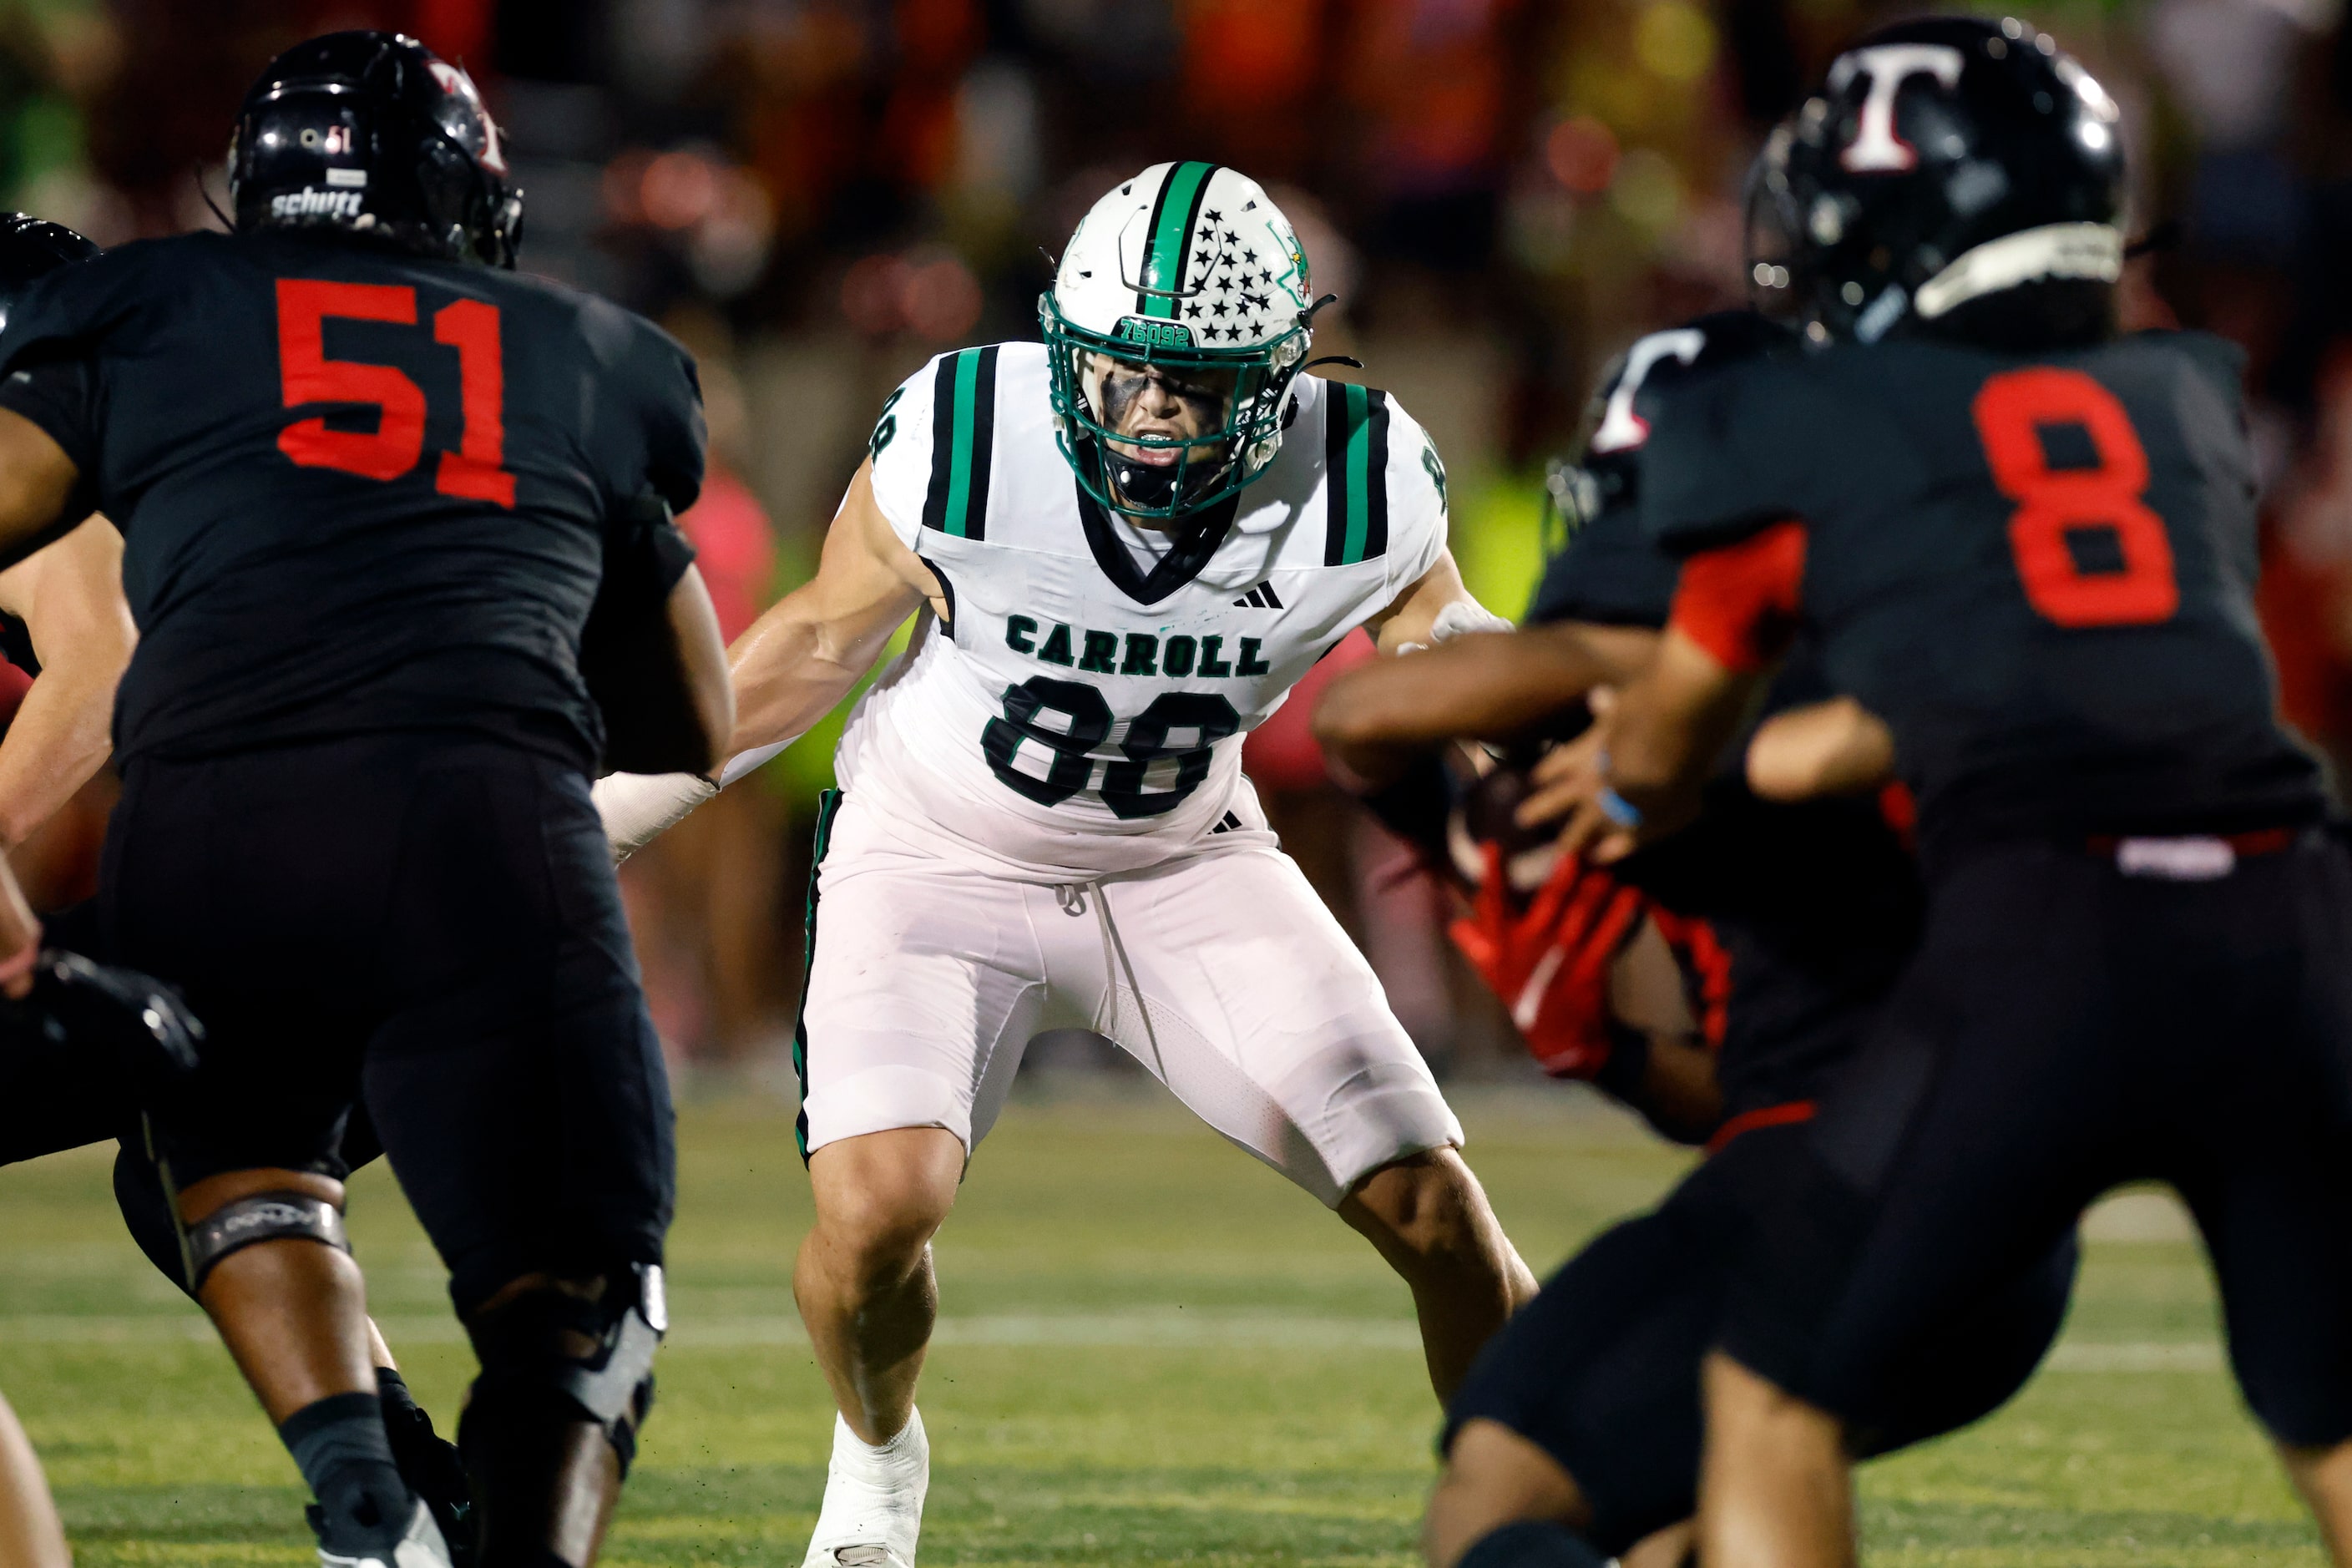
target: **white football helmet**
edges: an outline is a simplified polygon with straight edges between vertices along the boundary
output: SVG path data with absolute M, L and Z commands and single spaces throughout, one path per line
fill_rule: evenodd
M 1082 220 L 1061 260 L 1055 284 L 1039 300 L 1040 323 L 1048 347 L 1058 443 L 1086 491 L 1101 504 L 1135 517 L 1169 518 L 1193 512 L 1233 495 L 1261 474 L 1280 447 L 1285 395 L 1306 361 L 1316 310 L 1305 255 L 1290 224 L 1256 183 L 1228 168 L 1201 161 L 1155 164 L 1103 196 Z M 1192 439 L 1114 436 L 1089 389 L 1088 363 L 1092 355 L 1186 373 L 1234 375 L 1222 427 Z M 1181 448 L 1171 468 L 1125 461 L 1108 446 L 1113 437 L 1132 447 Z

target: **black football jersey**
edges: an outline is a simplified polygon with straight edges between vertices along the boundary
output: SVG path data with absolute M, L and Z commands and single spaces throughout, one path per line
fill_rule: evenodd
M 1753 538 L 1794 519 L 1801 543 L 1772 558 L 1793 565 L 1794 618 L 1832 685 L 1885 719 L 1895 734 L 1900 769 L 1918 797 L 1923 848 L 1971 837 L 2226 832 L 2317 819 L 2326 809 L 2316 765 L 2274 720 L 2273 678 L 2252 605 L 2256 559 L 2254 464 L 2244 429 L 2236 351 L 2204 334 L 2149 333 L 2070 352 L 2025 358 L 1926 340 L 1836 346 L 1801 360 L 1750 363 L 1685 384 L 1661 400 L 1643 460 L 1640 500 L 1651 537 L 1680 555 Z
M 1537 624 L 1568 621 L 1635 627 L 1662 628 L 1670 611 L 1679 564 L 1645 535 L 1636 506 L 1608 506 L 1571 533 L 1565 546 L 1547 563 L 1526 618 Z
M 81 468 L 89 496 L 125 533 L 124 586 L 142 638 L 117 700 L 117 752 L 192 756 L 383 729 L 445 728 L 478 731 L 592 765 L 602 747 L 602 723 L 579 670 L 580 639 L 608 563 L 691 557 L 641 546 L 697 497 L 705 435 L 692 359 L 671 338 L 616 306 L 543 280 L 297 234 L 205 235 L 136 243 L 46 277 L 19 300 L 0 340 L 0 401 L 47 428 Z
M 1915 945 L 1922 900 L 1916 867 L 1899 831 L 1885 819 L 1877 800 L 1843 798 L 1788 806 L 1760 800 L 1746 785 L 1743 758 L 1751 728 L 1739 735 L 1709 784 L 1701 817 L 1690 828 L 1622 862 L 1614 872 L 1679 914 L 1707 920 L 1730 961 L 1731 991 L 1717 1071 L 1727 1117 L 1816 1097 L 1827 1074 L 1853 1052 Z M 1602 505 L 1547 565 L 1528 619 L 1663 628 L 1674 605 L 1680 563 L 1644 532 L 1642 510 L 1630 499 Z M 1800 645 L 1778 676 L 1759 717 L 1830 695 L 1809 647 Z M 1638 399 L 1643 413 L 1671 376 L 1655 376 Z

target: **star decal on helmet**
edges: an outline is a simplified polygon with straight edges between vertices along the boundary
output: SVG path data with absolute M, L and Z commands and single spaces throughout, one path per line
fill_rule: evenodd
M 1222 224 L 1223 215 L 1213 209 L 1204 211 L 1202 217 L 1211 225 Z

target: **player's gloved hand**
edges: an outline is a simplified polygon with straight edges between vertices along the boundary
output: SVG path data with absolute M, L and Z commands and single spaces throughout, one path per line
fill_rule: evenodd
M 195 1070 L 204 1026 L 163 984 L 134 970 L 99 964 L 69 951 L 44 949 L 32 970 L 33 987 L 24 999 L 0 1003 L 0 1019 L 19 1027 L 37 1030 L 50 1039 L 114 1053 L 141 1094 L 173 1084 Z
M 1486 868 L 1470 917 L 1454 921 L 1449 933 L 1473 966 L 1507 1005 L 1530 1053 L 1550 1076 L 1591 1079 L 1606 1066 L 1612 1050 L 1610 1004 L 1611 964 L 1637 930 L 1648 908 L 1646 897 L 1600 869 L 1564 856 L 1522 912 L 1513 910 L 1501 846 L 1489 841 L 1485 847 Z
M 1432 620 L 1428 643 L 1407 643 L 1399 646 L 1398 654 L 1420 651 L 1428 647 L 1439 645 L 1463 635 L 1479 632 L 1508 632 L 1515 629 L 1512 622 L 1493 613 L 1474 600 L 1463 599 L 1446 604 Z
M 719 786 L 707 777 L 693 773 L 646 774 L 613 773 L 596 781 L 591 789 L 616 867 L 719 793 Z

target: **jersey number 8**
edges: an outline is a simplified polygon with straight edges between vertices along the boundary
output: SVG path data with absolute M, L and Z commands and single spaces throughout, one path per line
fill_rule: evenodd
M 991 720 L 982 731 L 982 750 L 992 770 L 1003 783 L 1025 797 L 1049 806 L 1061 804 L 1088 786 L 1096 760 L 1089 753 L 1107 740 L 1115 721 L 1101 691 L 1083 683 L 1040 676 L 1005 689 L 1003 717 Z M 1107 764 L 1099 792 L 1105 804 L 1122 820 L 1165 814 L 1192 794 L 1209 773 L 1214 743 L 1239 731 L 1239 715 L 1227 699 L 1202 692 L 1163 692 L 1129 722 L 1120 746 L 1126 760 Z M 1024 741 L 1036 742 L 1053 756 L 1044 778 L 1021 772 L 1012 765 Z M 1146 791 L 1144 778 L 1152 763 L 1175 758 L 1175 776 L 1165 790 Z M 1197 731 L 1197 745 L 1170 748 L 1170 735 L 1184 729 Z M 1060 717 L 1059 728 L 1038 721 L 1045 712 Z
M 2111 391 L 2081 371 L 2042 366 L 1994 374 L 1984 383 L 1972 404 L 1973 416 L 1995 484 L 2017 507 L 2009 522 L 2009 542 L 2026 598 L 2037 613 L 2060 626 L 2078 628 L 2154 624 L 2174 616 L 2179 601 L 2173 554 L 2162 520 L 2143 500 L 2150 477 L 2148 459 L 2126 409 Z M 2070 426 L 2084 430 L 2098 460 L 2096 467 L 2053 468 L 2041 437 L 2042 428 Z M 2086 573 L 2075 557 L 2071 536 L 2095 529 L 2111 533 L 2122 569 Z
M 415 470 L 423 457 L 427 406 L 425 392 L 406 374 L 392 365 L 330 359 L 324 353 L 324 321 L 330 317 L 415 325 L 419 318 L 415 290 L 410 287 L 283 279 L 276 284 L 282 400 L 287 408 L 323 403 L 373 405 L 379 416 L 374 432 L 331 429 L 321 416 L 294 421 L 280 433 L 277 445 L 297 465 L 337 469 L 385 482 Z M 435 487 L 441 494 L 491 502 L 510 510 L 515 503 L 515 476 L 503 468 L 503 367 L 499 309 L 483 301 L 462 299 L 434 312 L 434 341 L 458 353 L 463 423 L 459 450 L 440 453 Z

